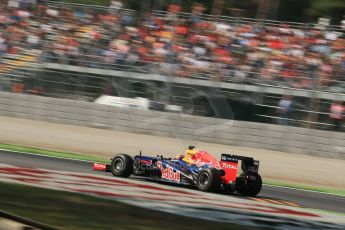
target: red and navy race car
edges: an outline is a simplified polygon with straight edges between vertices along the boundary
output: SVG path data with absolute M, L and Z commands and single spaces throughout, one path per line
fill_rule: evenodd
M 110 164 L 94 163 L 93 169 L 97 171 L 104 171 L 111 172 L 114 176 L 121 177 L 127 177 L 134 175 L 152 179 L 159 181 L 185 185 L 196 186 L 199 190 L 211 192 L 222 191 L 233 193 L 236 192 L 246 196 L 255 196 L 261 191 L 262 185 L 262 179 L 258 172 L 259 166 L 259 161 L 255 160 L 251 157 L 247 157 L 227 154 L 222 154 L 219 162 L 206 151 L 196 151 L 194 146 L 189 146 L 185 155 L 179 155 L 174 159 L 161 156 L 154 157 L 144 156 L 141 153 L 133 158 L 126 154 L 119 154 L 112 158 Z M 239 163 L 243 173 L 238 173 Z

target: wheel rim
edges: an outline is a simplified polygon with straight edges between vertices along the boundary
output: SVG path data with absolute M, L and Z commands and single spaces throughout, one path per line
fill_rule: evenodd
M 113 167 L 115 172 L 119 172 L 122 171 L 122 170 L 124 166 L 122 159 L 116 159 L 113 163 Z
M 200 174 L 199 178 L 199 182 L 198 180 L 200 186 L 204 187 L 208 185 L 210 179 L 208 173 L 204 172 L 205 173 Z

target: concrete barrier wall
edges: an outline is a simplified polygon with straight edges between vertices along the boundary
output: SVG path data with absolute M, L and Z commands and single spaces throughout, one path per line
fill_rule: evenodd
M 119 108 L 87 102 L 83 102 L 29 95 L 0 92 L 0 116 L 9 116 L 83 126 L 95 127 L 120 131 L 146 134 L 151 135 L 171 137 L 223 144 L 274 150 L 294 153 L 318 155 L 336 158 L 345 158 L 345 133 L 333 132 L 301 128 L 249 122 L 245 122 L 211 118 L 144 110 Z

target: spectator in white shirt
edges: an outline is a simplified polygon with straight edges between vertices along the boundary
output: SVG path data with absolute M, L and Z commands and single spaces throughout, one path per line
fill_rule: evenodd
M 112 11 L 112 12 L 116 13 L 122 9 L 123 5 L 123 3 L 119 0 L 112 0 L 110 3 L 110 8 Z
M 7 6 L 8 4 L 8 7 L 18 8 L 20 4 L 20 0 L 9 0 Z
M 343 19 L 341 22 L 341 27 L 344 33 L 345 31 L 345 16 L 344 14 Z
M 280 116 L 280 118 L 278 118 L 278 124 L 281 125 L 288 125 L 288 120 L 292 107 L 292 103 L 291 96 L 285 96 L 279 101 L 278 108 L 278 113 Z

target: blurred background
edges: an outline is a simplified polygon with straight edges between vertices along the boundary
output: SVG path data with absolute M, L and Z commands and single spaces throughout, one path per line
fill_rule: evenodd
M 343 119 L 345 94 L 345 2 L 341 0 L 244 0 L 240 1 L 230 0 L 199 1 L 185 0 L 112 0 L 41 1 L 31 0 L 1 0 L 0 29 L 0 90 L 10 92 L 107 104 L 103 96 L 113 96 L 113 102 L 121 98 L 121 106 L 133 107 L 132 101 L 124 105 L 123 97 L 147 103 L 139 109 L 164 111 L 195 115 L 327 130 L 344 131 Z
M 265 185 L 263 198 L 274 198 L 270 204 L 278 205 L 280 199 L 286 205 L 309 208 L 343 212 L 345 200 L 333 194 L 345 194 L 344 190 L 345 126 L 344 122 L 345 102 L 345 0 L 63 0 L 0 0 L 0 160 L 0 164 L 84 172 L 91 173 L 89 165 L 75 161 L 47 158 L 46 162 L 37 156 L 28 156 L 4 150 L 82 158 L 106 162 L 115 153 L 129 153 L 162 154 L 172 158 L 188 144 L 195 143 L 219 157 L 222 152 L 251 156 L 261 161 L 260 172 L 267 184 L 279 185 L 275 188 Z M 227 225 L 217 222 L 183 219 L 126 206 L 122 203 L 98 200 L 87 196 L 34 189 L 5 183 L 1 179 L 0 206 L 16 214 L 58 226 L 76 224 L 76 229 L 107 229 L 111 226 L 160 229 L 210 228 L 226 229 Z M 327 192 L 326 194 L 281 188 L 280 185 Z M 39 186 L 39 178 L 24 178 L 24 182 Z M 307 220 L 327 223 L 326 219 L 311 219 Z M 289 217 L 288 221 L 295 230 L 296 223 Z M 0 218 L 0 230 L 7 223 Z M 286 222 L 276 219 L 287 229 Z M 137 186 L 132 193 L 141 193 Z M 0 172 L 0 179 L 4 177 L 4 169 Z M 9 216 L 0 211 L 0 217 Z M 162 193 L 151 193 L 160 196 L 166 196 Z M 246 223 L 251 223 L 244 213 Z M 309 228 L 318 229 L 307 223 Z M 112 187 L 109 192 L 118 190 Z

